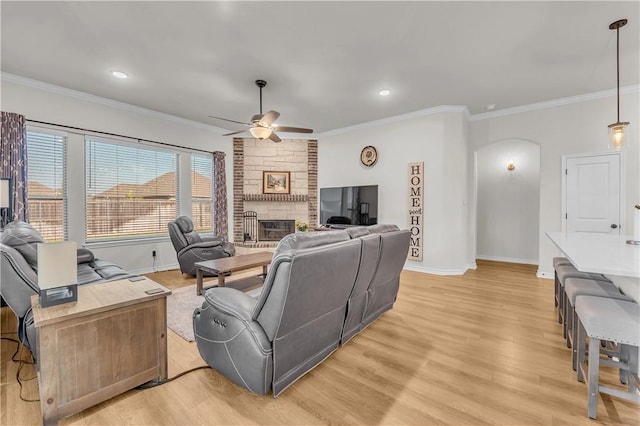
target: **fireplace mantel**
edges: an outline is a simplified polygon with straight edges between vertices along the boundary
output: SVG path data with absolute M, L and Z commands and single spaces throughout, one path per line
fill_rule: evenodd
M 307 202 L 309 197 L 305 194 L 243 194 L 243 201 L 264 202 Z

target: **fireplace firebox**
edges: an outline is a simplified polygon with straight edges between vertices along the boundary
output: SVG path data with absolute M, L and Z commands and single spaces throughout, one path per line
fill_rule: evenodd
M 258 241 L 278 241 L 287 235 L 295 232 L 295 220 L 258 220 Z

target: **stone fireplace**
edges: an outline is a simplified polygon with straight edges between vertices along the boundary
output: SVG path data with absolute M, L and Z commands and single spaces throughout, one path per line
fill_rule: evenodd
M 318 225 L 317 152 L 317 140 L 285 139 L 281 143 L 250 138 L 234 138 L 233 143 L 234 150 L 233 165 L 234 182 L 233 187 L 233 213 L 234 219 L 233 234 L 234 244 L 252 247 L 274 247 L 283 236 L 295 231 L 295 222 L 305 222 L 312 229 Z M 253 236 L 254 232 L 245 230 L 245 212 L 255 212 L 258 223 L 287 221 L 292 224 L 290 230 L 275 238 L 273 233 L 265 229 L 266 235 L 259 228 L 255 238 L 247 238 L 247 233 Z M 290 172 L 289 194 L 278 193 L 272 194 L 263 194 L 263 174 L 266 171 Z
M 258 241 L 278 241 L 287 235 L 295 232 L 295 220 L 258 220 Z

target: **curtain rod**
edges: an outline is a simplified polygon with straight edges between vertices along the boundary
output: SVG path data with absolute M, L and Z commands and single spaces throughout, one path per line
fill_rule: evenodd
M 28 122 L 54 126 L 86 132 L 96 133 L 99 134 L 117 137 L 137 140 L 139 142 L 149 142 L 166 146 L 182 149 L 186 149 L 194 151 L 202 152 L 211 154 L 213 152 L 200 149 L 183 147 L 178 145 L 146 139 L 138 138 L 119 134 L 101 131 L 94 130 L 66 125 L 47 122 L 30 119 L 24 119 Z

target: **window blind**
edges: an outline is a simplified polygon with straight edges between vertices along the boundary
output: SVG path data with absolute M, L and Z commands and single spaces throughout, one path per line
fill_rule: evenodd
M 213 165 L 213 157 L 209 155 L 192 154 L 191 158 L 192 204 L 192 219 L 195 229 L 202 232 L 212 232 L 212 218 L 213 204 L 212 187 Z
M 136 239 L 168 235 L 167 222 L 175 219 L 178 207 L 178 152 L 144 145 L 96 139 L 91 137 L 85 139 L 86 230 L 86 240 L 95 242 L 113 239 Z
M 62 241 L 66 239 L 67 206 L 66 187 L 66 134 L 52 132 L 27 130 L 27 194 L 30 224 L 39 232 L 46 241 Z

